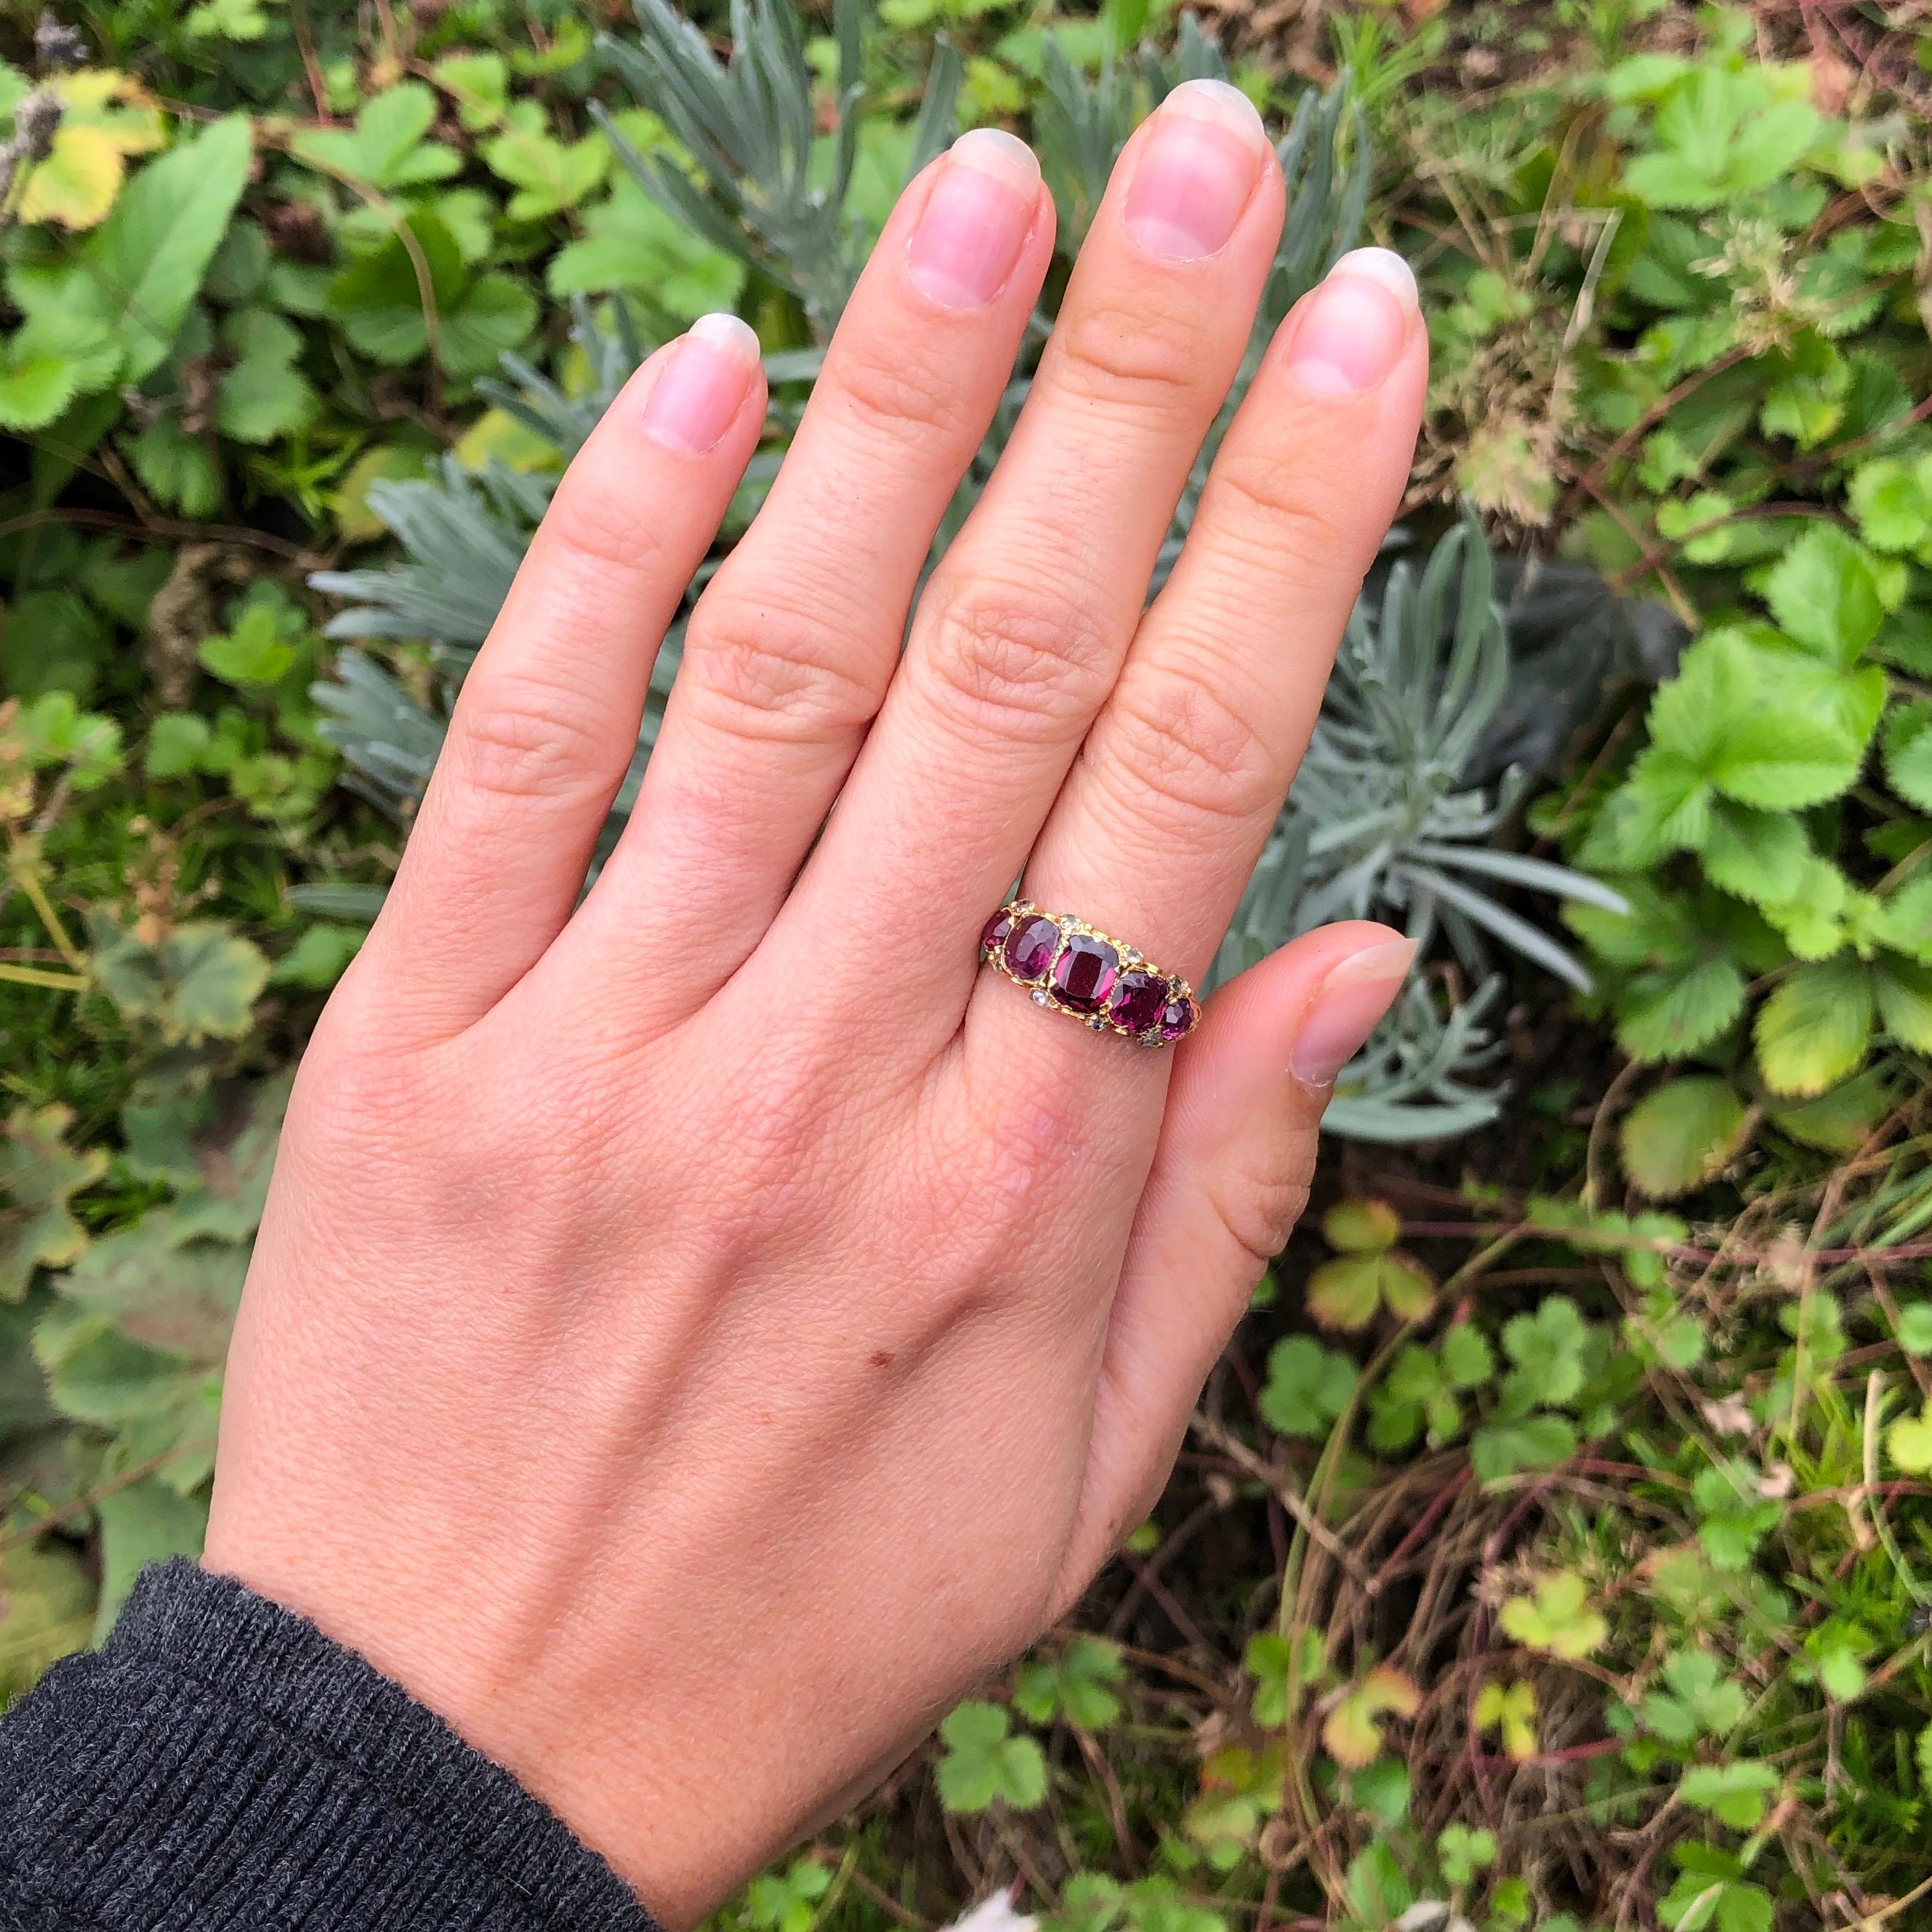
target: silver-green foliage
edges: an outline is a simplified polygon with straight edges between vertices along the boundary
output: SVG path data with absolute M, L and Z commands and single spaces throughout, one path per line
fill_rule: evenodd
M 1500 850 L 1490 842 L 1514 803 L 1514 789 L 1466 784 L 1465 772 L 1509 685 L 1509 653 L 1486 546 L 1472 521 L 1444 537 L 1420 575 L 1400 562 L 1352 615 L 1324 710 L 1300 780 L 1215 963 L 1222 979 L 1315 924 L 1338 916 L 1388 918 L 1461 966 L 1479 991 L 1457 1004 L 1418 981 L 1345 1078 L 1329 1119 L 1338 1132 L 1396 1141 L 1468 1130 L 1496 1114 L 1489 949 L 1497 943 L 1579 984 L 1582 971 L 1545 933 L 1498 902 L 1497 886 L 1604 900 L 1601 890 L 1556 866 Z M 857 0 L 838 0 L 836 125 L 820 135 L 806 46 L 789 0 L 734 0 L 736 48 L 728 63 L 661 0 L 639 0 L 638 40 L 604 44 L 610 63 L 700 164 L 695 178 L 617 142 L 621 159 L 673 214 L 796 295 L 819 346 L 766 358 L 780 418 L 795 411 L 862 262 L 866 237 L 846 208 L 862 103 Z M 488 631 L 548 498 L 549 482 L 495 466 L 470 472 L 450 460 L 432 479 L 377 486 L 370 501 L 405 554 L 385 570 L 324 574 L 316 586 L 350 601 L 329 627 L 338 638 L 403 637 L 428 641 L 446 690 L 454 690 Z M 1120 149 L 1141 116 L 1182 80 L 1225 73 L 1220 55 L 1187 16 L 1172 55 L 1147 50 L 1088 76 L 1051 50 L 1035 131 L 1067 247 L 1076 246 Z M 1282 243 L 1228 418 L 1280 316 L 1360 233 L 1370 158 L 1346 86 L 1304 95 L 1278 147 L 1291 194 Z M 406 816 L 434 766 L 442 723 L 371 656 L 351 651 L 316 695 L 361 789 Z M 580 305 L 572 332 L 590 377 L 574 394 L 514 358 L 492 398 L 568 458 L 578 446 L 645 350 L 626 310 L 599 319 Z M 943 550 L 996 460 L 1026 396 L 1030 364 L 1051 325 L 1042 315 L 986 441 L 934 544 Z M 914 136 L 910 168 L 923 166 L 954 133 L 958 62 L 941 46 Z M 681 626 L 661 652 L 637 754 L 605 832 L 605 850 L 628 815 L 680 653 Z M 1178 553 L 1218 437 L 1216 425 L 1178 506 L 1160 574 Z M 776 466 L 765 462 L 747 482 L 754 503 Z

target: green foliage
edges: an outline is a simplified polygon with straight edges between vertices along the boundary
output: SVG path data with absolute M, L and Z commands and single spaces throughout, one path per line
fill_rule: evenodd
M 1047 1769 L 1038 1744 L 1028 1736 L 1011 1735 L 1010 1717 L 1004 1707 L 982 1702 L 970 1702 L 956 1707 L 939 1726 L 944 1750 L 934 1774 L 940 1798 L 950 1812 L 983 1812 L 998 1802 L 1023 1811 L 1041 1803 L 1046 1794 Z

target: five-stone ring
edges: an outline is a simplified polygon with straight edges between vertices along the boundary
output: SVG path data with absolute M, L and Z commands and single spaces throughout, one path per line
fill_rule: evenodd
M 1167 1046 L 1190 1034 L 1198 1021 L 1201 1010 L 1186 980 L 1161 971 L 1136 950 L 1073 916 L 1045 914 L 1028 901 L 1016 898 L 1004 905 L 984 928 L 980 944 L 982 962 L 1030 991 L 1034 1003 L 1070 1014 L 1096 1031 L 1112 1030 L 1150 1046 Z

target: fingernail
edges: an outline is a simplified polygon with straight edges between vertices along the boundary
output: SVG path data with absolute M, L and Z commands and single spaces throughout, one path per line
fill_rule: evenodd
M 1213 255 L 1228 243 L 1249 199 L 1269 146 L 1259 113 L 1244 94 L 1226 82 L 1196 79 L 1176 87 L 1162 101 L 1137 156 L 1124 206 L 1125 225 L 1136 241 L 1151 253 L 1172 260 L 1195 260 Z
M 1291 1072 L 1310 1087 L 1328 1087 L 1363 1046 L 1390 1006 L 1412 964 L 1418 946 L 1413 940 L 1397 939 L 1378 943 L 1346 957 L 1330 968 L 1310 1004 L 1291 1056 Z
M 1362 393 L 1378 386 L 1396 365 L 1406 341 L 1411 318 L 1420 310 L 1415 280 L 1406 262 L 1392 250 L 1367 248 L 1343 255 L 1306 300 L 1294 320 L 1288 347 L 1288 365 L 1304 387 L 1317 393 L 1336 394 Z
M 910 279 L 927 296 L 948 309 L 975 309 L 991 301 L 1006 284 L 1035 214 L 1040 182 L 1039 163 L 1024 141 L 1001 129 L 983 128 L 968 131 L 954 142 L 934 180 L 910 243 L 908 264 Z
M 643 422 L 646 432 L 664 446 L 686 454 L 702 453 L 714 446 L 733 422 L 745 400 L 760 358 L 758 338 L 750 326 L 735 314 L 722 312 L 705 315 L 693 323 L 675 347 L 645 400 Z

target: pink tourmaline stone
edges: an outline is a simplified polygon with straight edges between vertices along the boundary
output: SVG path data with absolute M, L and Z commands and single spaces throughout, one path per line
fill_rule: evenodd
M 1166 1042 L 1178 1040 L 1191 1030 L 1198 1014 L 1196 1001 L 1184 994 L 1169 1000 L 1162 1006 L 1158 1023 L 1159 1037 Z
M 1138 968 L 1120 975 L 1113 994 L 1108 1014 L 1114 1024 L 1129 1034 L 1140 1034 L 1156 1022 L 1167 1000 L 1168 982 L 1161 975 Z
M 1106 941 L 1076 932 L 1070 935 L 1053 968 L 1053 987 L 1061 1004 L 1078 1012 L 1093 1013 L 1102 1010 L 1112 992 L 1118 974 L 1119 956 L 1114 947 Z
M 996 954 L 1000 951 L 1012 928 L 1012 916 L 1003 909 L 994 915 L 983 931 L 980 944 L 982 952 L 988 956 Z
M 1007 966 L 1016 979 L 1030 984 L 1045 980 L 1062 936 L 1055 921 L 1042 915 L 1032 915 L 1019 920 L 1005 940 L 1004 956 Z

